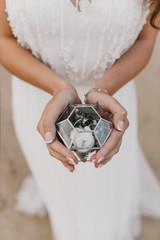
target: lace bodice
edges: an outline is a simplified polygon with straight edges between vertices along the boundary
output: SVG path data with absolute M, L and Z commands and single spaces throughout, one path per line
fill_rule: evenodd
M 146 21 L 146 18 L 149 12 L 149 3 L 144 3 L 144 0 L 94 0 L 90 3 L 85 5 L 84 0 L 81 5 L 81 11 L 77 10 L 70 0 L 23 0 L 6 0 L 6 10 L 8 13 L 8 18 L 15 37 L 20 45 L 28 49 L 39 59 L 58 74 L 73 84 L 79 83 L 82 84 L 91 84 L 97 81 L 114 63 L 118 59 L 128 50 L 135 41 Z

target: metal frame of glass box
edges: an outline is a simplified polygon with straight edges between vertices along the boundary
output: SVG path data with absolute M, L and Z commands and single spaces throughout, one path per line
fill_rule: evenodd
M 110 134 L 114 127 L 112 120 L 109 117 L 103 110 L 99 104 L 95 103 L 96 104 L 68 104 L 66 108 L 64 110 L 59 116 L 56 122 L 56 128 L 57 132 L 56 135 L 59 141 L 63 143 L 68 149 L 72 150 L 79 159 L 79 160 L 84 162 L 88 161 L 88 156 L 94 151 L 101 149 L 107 140 Z M 91 147 L 76 147 L 75 145 L 75 141 L 76 136 L 83 134 L 84 138 L 87 132 L 92 134 L 94 138 L 95 142 L 93 146 Z M 90 126 L 94 129 L 88 130 L 79 129 L 75 126 L 81 122 L 81 124 L 85 125 L 87 121 L 92 123 L 90 123 Z M 74 129 L 75 134 L 74 141 L 71 137 L 71 133 Z M 92 135 L 87 135 L 90 136 Z

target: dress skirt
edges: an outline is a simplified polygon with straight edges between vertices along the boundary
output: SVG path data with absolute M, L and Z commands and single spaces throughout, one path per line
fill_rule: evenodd
M 160 193 L 158 183 L 151 169 L 148 165 L 139 145 L 137 127 L 137 103 L 135 85 L 134 79 L 129 82 L 113 95 L 123 106 L 128 112 L 128 117 L 130 124 L 123 137 L 122 144 L 119 152 L 105 165 L 101 168 L 96 169 L 92 163 L 88 162 L 85 163 L 81 162 L 76 166 L 76 170 L 72 173 L 67 170 L 60 161 L 49 155 L 45 142 L 37 131 L 37 125 L 45 106 L 52 96 L 45 92 L 21 80 L 12 75 L 12 114 L 15 131 L 21 148 L 43 198 L 46 208 L 48 212 L 53 236 L 53 240 L 132 240 L 140 234 L 141 228 L 140 216 L 145 208 L 143 198 L 148 193 L 144 192 L 146 182 L 143 179 L 151 179 L 155 186 L 156 192 L 152 196 L 160 199 Z M 83 85 L 79 84 L 75 86 L 81 99 L 84 100 L 84 93 L 90 89 L 89 85 Z M 154 208 L 153 205 L 149 211 L 160 216 L 160 210 Z

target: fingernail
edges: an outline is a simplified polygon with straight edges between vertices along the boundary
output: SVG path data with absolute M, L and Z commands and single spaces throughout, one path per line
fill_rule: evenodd
M 78 160 L 77 159 L 74 161 L 71 157 L 68 157 L 68 156 L 65 157 L 69 160 L 74 163 L 73 164 L 75 165 L 75 164 L 78 164 Z M 76 162 L 75 162 L 76 161 Z
M 75 165 L 75 163 L 73 159 L 69 157 L 65 157 L 69 160 L 68 162 L 69 164 L 74 165 Z
M 66 167 L 66 168 L 69 172 L 74 172 L 74 170 L 72 171 L 70 168 Z
M 102 164 L 101 164 L 97 167 L 100 168 L 104 165 Z
M 97 162 L 98 163 L 99 163 L 104 160 L 104 157 L 102 157 L 98 159 Z
M 46 132 L 44 136 L 44 139 L 46 143 L 51 143 L 53 140 L 52 132 Z
M 118 126 L 118 130 L 120 131 L 124 131 L 124 121 L 120 120 L 119 119 Z
M 96 161 L 96 159 L 94 159 L 90 162 L 95 163 Z

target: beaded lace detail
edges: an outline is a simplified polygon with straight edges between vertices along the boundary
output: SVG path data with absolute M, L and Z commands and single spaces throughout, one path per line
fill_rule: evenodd
M 29 0 L 6 0 L 6 10 L 8 14 L 8 18 L 14 35 L 20 45 L 30 50 L 34 56 L 35 56 L 58 74 L 73 84 L 92 84 L 102 77 L 107 70 L 133 45 L 143 26 L 146 22 L 146 18 L 149 12 L 149 3 L 142 0 L 126 0 L 122 1 L 116 0 L 92 0 L 92 3 L 87 0 L 79 0 L 80 10 L 79 12 L 70 0 L 37 0 L 33 1 Z

